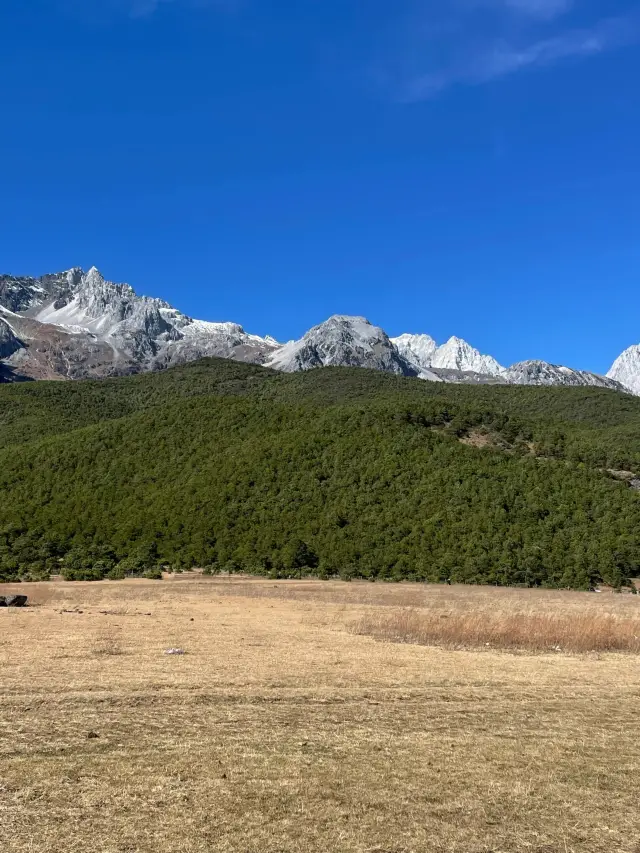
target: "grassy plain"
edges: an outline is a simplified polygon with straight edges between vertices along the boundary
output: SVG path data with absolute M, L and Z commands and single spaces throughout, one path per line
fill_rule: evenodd
M 571 624 L 578 635 L 592 619 L 600 625 L 597 635 L 640 636 L 640 598 L 634 596 L 459 587 L 301 582 L 182 575 L 165 581 L 21 584 L 35 605 L 25 610 L 0 609 L 0 849 L 15 853 L 308 853 L 640 853 L 640 657 L 632 651 L 573 653 L 522 650 L 525 640 L 502 642 L 495 626 L 537 625 L 536 648 L 546 649 L 554 639 L 543 626 L 561 627 L 568 648 Z M 163 654 L 170 646 L 185 649 L 183 657 Z M 491 628 L 490 645 L 478 625 Z

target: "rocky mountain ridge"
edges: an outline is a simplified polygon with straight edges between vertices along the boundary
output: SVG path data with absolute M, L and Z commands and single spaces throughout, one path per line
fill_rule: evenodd
M 301 339 L 280 345 L 275 339 L 249 334 L 238 324 L 227 322 L 218 323 L 193 319 L 160 299 L 137 295 L 131 285 L 108 282 L 94 266 L 86 272 L 76 266 L 64 272 L 45 275 L 39 278 L 0 275 L 0 381 L 27 379 L 56 379 L 95 378 L 158 370 L 209 355 L 268 366 L 288 373 L 328 365 L 365 367 L 437 382 L 547 385 L 591 385 L 640 393 L 640 345 L 625 352 L 616 362 L 607 377 L 537 361 L 522 362 L 507 369 L 460 338 L 453 337 L 441 346 L 428 334 L 406 334 L 393 338 L 363 317 L 336 315 L 309 330 Z
M 10 345 L 6 342 L 2 346 L 5 372 L 11 370 L 15 378 L 49 379 L 56 378 L 69 379 L 118 375 L 155 370 L 207 356 L 216 356 L 261 364 L 278 345 L 276 341 L 248 334 L 236 323 L 210 323 L 190 318 L 160 299 L 137 295 L 130 285 L 108 282 L 94 266 L 86 273 L 78 268 L 36 279 L 30 277 L 0 276 L 0 320 L 19 336 L 22 346 L 5 355 Z

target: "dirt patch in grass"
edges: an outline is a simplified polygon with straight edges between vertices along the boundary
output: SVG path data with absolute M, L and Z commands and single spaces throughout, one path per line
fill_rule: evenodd
M 459 438 L 460 443 L 477 448 L 482 448 L 496 446 L 500 443 L 496 442 L 496 437 L 485 431 L 471 430 L 466 434 Z

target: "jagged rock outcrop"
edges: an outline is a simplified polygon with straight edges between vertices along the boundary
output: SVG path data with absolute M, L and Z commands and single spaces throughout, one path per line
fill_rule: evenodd
M 0 313 L 0 358 L 4 359 L 9 357 L 18 351 L 23 348 L 23 344 L 17 336 L 14 330 L 10 324 L 7 317 Z
M 19 277 L 8 275 L 0 275 L 0 305 L 15 313 L 25 312 L 39 307 L 48 302 L 63 301 L 69 298 L 71 293 L 79 286 L 84 272 L 79 268 L 74 268 L 64 272 L 45 275 L 37 279 L 32 277 Z

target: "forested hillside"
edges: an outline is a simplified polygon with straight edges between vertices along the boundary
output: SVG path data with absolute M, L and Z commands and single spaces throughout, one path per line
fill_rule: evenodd
M 69 577 L 122 576 L 125 571 L 196 565 L 283 576 L 313 573 L 325 576 L 586 587 L 603 581 L 618 587 L 640 573 L 640 495 L 612 471 L 640 472 L 640 399 L 602 389 L 447 385 L 403 378 L 355 368 L 330 368 L 288 375 L 224 360 L 208 359 L 161 373 L 92 382 L 22 384 L 0 387 L 0 580 L 62 572 Z

